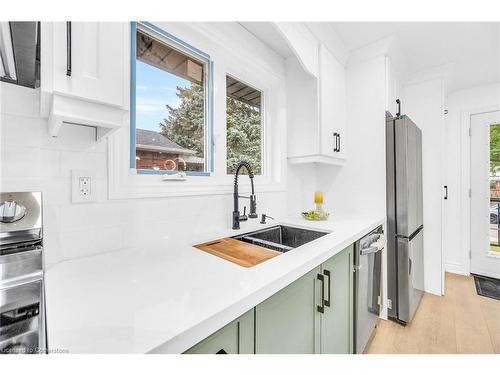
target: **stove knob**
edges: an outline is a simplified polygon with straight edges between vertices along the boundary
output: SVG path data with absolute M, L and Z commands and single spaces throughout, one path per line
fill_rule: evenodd
M 0 222 L 5 223 L 11 223 L 19 220 L 23 218 L 26 212 L 26 207 L 23 205 L 15 201 L 5 201 L 0 204 Z

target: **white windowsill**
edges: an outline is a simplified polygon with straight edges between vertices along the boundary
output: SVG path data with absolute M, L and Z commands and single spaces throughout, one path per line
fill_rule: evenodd
M 233 193 L 234 176 L 229 175 L 221 176 L 187 176 L 186 181 L 162 181 L 162 174 L 137 174 L 136 170 L 127 167 L 128 161 L 128 137 L 124 128 L 119 132 L 108 138 L 108 199 L 126 199 L 160 197 L 196 196 L 209 195 L 221 195 Z M 255 176 L 254 181 L 256 194 L 264 192 L 281 192 L 286 190 L 283 182 L 274 180 L 268 176 Z M 239 179 L 239 189 L 242 194 L 250 193 L 250 179 L 245 175 L 241 175 Z

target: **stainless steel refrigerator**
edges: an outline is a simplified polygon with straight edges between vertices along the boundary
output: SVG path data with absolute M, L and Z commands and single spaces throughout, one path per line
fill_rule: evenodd
M 387 264 L 389 308 L 388 313 L 390 318 L 404 324 L 409 323 L 413 317 L 422 297 L 424 288 L 423 247 L 423 240 L 424 230 L 423 226 L 422 173 L 422 134 L 420 129 L 408 116 L 400 115 L 393 117 L 390 113 L 386 113 L 387 215 Z

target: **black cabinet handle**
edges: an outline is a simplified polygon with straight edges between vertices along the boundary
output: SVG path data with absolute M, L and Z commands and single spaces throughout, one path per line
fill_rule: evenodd
M 325 300 L 325 306 L 330 307 L 331 295 L 331 274 L 329 270 L 324 270 L 323 274 L 328 277 L 328 291 L 327 296 L 328 294 L 328 298 L 329 299 Z
M 448 187 L 446 184 L 444 187 L 445 190 L 445 194 L 444 199 L 447 200 L 448 198 Z
M 400 117 L 401 115 L 401 104 L 400 99 L 396 99 L 396 101 L 398 108 L 396 115 L 396 117 Z
M 340 152 L 341 150 L 341 136 L 339 132 L 338 135 L 338 147 L 337 151 Z
M 335 144 L 334 147 L 333 151 L 336 152 L 338 152 L 338 133 L 334 132 L 336 133 L 333 133 L 334 139 Z
M 325 296 L 324 289 L 325 285 L 324 281 L 324 277 L 323 274 L 317 274 L 317 279 L 321 281 L 321 305 L 318 305 L 317 307 L 317 311 L 321 313 L 324 313 L 325 300 L 324 297 Z
M 66 74 L 67 76 L 71 76 L 72 72 L 72 49 L 71 51 L 72 45 L 71 24 L 71 22 L 66 22 L 67 42 L 67 69 Z

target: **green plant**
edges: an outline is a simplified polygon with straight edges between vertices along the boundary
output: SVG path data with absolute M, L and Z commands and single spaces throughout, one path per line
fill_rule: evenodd
M 227 96 L 226 128 L 227 132 L 227 173 L 233 174 L 238 163 L 243 160 L 249 162 L 255 174 L 261 174 L 261 116 L 259 108 L 247 104 Z M 166 104 L 169 116 L 160 122 L 160 132 L 176 143 L 185 148 L 195 151 L 198 157 L 204 157 L 204 102 L 203 87 L 197 84 L 192 83 L 190 88 L 177 87 L 176 95 L 180 100 L 180 105 L 176 108 Z

